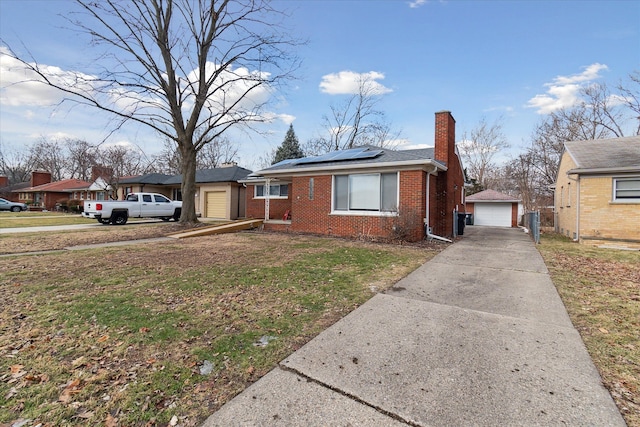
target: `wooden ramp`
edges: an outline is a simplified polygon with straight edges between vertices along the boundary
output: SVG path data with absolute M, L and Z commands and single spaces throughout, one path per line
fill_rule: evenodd
M 199 227 L 189 231 L 170 234 L 167 237 L 178 239 L 224 233 L 228 233 L 237 231 L 257 228 L 263 224 L 263 219 L 251 219 L 249 220 L 244 220 L 234 221 L 226 224 L 203 227 Z

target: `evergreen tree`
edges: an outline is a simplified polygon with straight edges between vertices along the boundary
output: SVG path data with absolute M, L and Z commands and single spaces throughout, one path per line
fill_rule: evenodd
M 274 164 L 284 160 L 300 158 L 304 157 L 304 154 L 301 148 L 297 137 L 293 129 L 293 125 L 291 124 L 289 129 L 282 144 L 277 148 L 272 164 Z

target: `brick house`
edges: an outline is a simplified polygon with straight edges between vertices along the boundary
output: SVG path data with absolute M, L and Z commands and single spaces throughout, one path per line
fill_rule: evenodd
M 57 204 L 62 200 L 69 200 L 75 198 L 80 199 L 88 196 L 88 189 L 91 183 L 77 179 L 67 179 L 55 182 L 51 182 L 51 173 L 36 171 L 32 173 L 31 186 L 18 190 L 13 190 L 19 194 L 19 201 L 25 203 L 30 204 L 31 206 L 48 210 L 55 210 Z
M 402 238 L 406 240 L 421 240 L 428 229 L 435 236 L 450 237 L 454 232 L 454 210 L 464 212 L 464 181 L 463 168 L 455 143 L 455 120 L 449 111 L 435 113 L 435 148 L 396 151 L 377 147 L 361 147 L 300 159 L 287 160 L 252 174 L 242 181 L 246 186 L 246 217 L 265 218 L 265 229 L 327 235 L 359 237 Z
M 597 245 L 607 244 L 622 245 L 640 248 L 640 169 L 640 136 L 611 139 L 567 142 L 560 163 L 555 186 L 554 202 L 555 220 L 555 231 L 579 242 Z

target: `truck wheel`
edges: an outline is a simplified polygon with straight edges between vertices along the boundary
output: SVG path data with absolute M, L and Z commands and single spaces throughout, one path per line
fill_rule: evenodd
M 179 221 L 181 214 L 181 209 L 177 208 L 179 209 L 175 209 L 173 217 L 174 221 Z
M 128 215 L 124 212 L 113 213 L 111 219 L 111 223 L 115 225 L 125 225 L 128 219 L 127 216 Z

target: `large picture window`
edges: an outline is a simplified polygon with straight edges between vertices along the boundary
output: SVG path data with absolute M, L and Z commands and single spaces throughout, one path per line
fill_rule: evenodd
M 631 199 L 640 200 L 640 177 L 638 178 L 614 179 L 614 200 L 627 200 Z
M 398 202 L 398 172 L 393 173 L 338 175 L 334 176 L 333 201 L 335 211 L 393 211 L 397 210 Z

